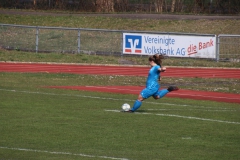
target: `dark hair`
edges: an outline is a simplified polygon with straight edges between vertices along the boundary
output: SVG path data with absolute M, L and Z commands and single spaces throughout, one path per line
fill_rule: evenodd
M 153 55 L 149 57 L 149 61 L 154 61 L 157 65 L 161 66 L 162 64 L 162 59 L 164 59 L 164 56 L 159 54 L 154 54 L 156 55 Z

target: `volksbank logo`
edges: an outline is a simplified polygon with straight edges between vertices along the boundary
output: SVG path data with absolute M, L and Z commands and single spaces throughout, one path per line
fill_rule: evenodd
M 142 53 L 142 36 L 134 35 L 125 35 L 125 52 L 128 53 Z

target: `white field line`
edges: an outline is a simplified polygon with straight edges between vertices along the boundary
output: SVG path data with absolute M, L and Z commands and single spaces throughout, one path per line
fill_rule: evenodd
M 144 101 L 144 103 L 152 104 L 157 105 L 162 105 L 160 104 L 169 105 L 175 106 L 188 107 L 197 108 L 212 109 L 210 108 L 217 109 L 213 107 L 198 106 L 188 105 L 178 104 L 164 103 L 152 102 L 148 102 Z M 230 108 L 226 108 L 218 107 L 218 109 L 228 109 Z M 135 103 L 135 100 L 134 101 Z
M 107 159 L 118 160 L 129 160 L 125 158 L 118 158 L 105 156 L 101 156 L 89 155 L 80 153 L 76 154 L 77 153 L 63 152 L 56 152 L 50 151 L 38 150 L 30 149 L 20 148 L 16 148 L 4 147 L 0 146 L 1 149 L 6 149 L 10 150 L 23 151 L 31 152 L 46 153 L 50 154 L 63 155 L 78 156 L 84 157 L 99 158 Z
M 216 110 L 210 109 L 201 109 L 203 108 L 199 109 L 172 109 L 162 108 L 160 109 L 147 109 L 145 110 L 158 111 L 156 110 L 163 111 L 182 111 L 180 110 L 184 111 L 188 110 L 186 111 L 204 111 L 211 112 L 209 111 L 218 112 L 234 112 L 238 110 L 226 109 L 214 109 Z
M 40 92 L 26 91 L 11 90 L 5 89 L 0 89 L 0 91 L 12 92 L 16 92 L 30 94 L 40 94 L 44 95 L 61 96 L 70 96 L 86 98 L 96 99 L 111 100 L 118 101 L 122 101 L 127 102 L 125 101 L 135 102 L 136 99 L 132 100 L 134 99 L 124 99 L 110 98 L 96 97 L 92 96 L 80 95 L 62 94 L 48 93 L 44 92 Z M 200 106 L 186 105 L 177 104 L 165 103 L 152 102 L 148 102 L 144 101 L 144 103 L 146 103 L 156 105 L 168 105 L 172 106 L 187 107 L 200 107 L 205 108 L 204 106 Z M 208 108 L 210 108 L 209 106 Z M 223 109 L 222 107 L 221 109 Z
M 227 99 L 234 100 L 238 100 L 238 98 L 235 98 L 223 97 L 209 96 L 202 95 L 198 95 L 198 97 L 207 97 L 221 99 Z M 177 93 L 172 93 L 170 94 L 181 95 L 190 96 L 193 97 L 197 95 L 186 94 L 180 93 L 181 94 Z
M 148 115 L 153 115 L 162 116 L 173 117 L 182 118 L 189 119 L 200 120 L 205 121 L 218 122 L 223 123 L 236 124 L 240 124 L 240 122 L 236 122 L 226 121 L 218 120 L 210 119 L 195 117 L 183 116 L 179 115 L 167 114 L 161 114 L 147 113 L 143 113 L 135 112 L 134 114 Z M 122 111 L 116 110 L 106 110 L 104 111 L 111 112 L 120 112 Z M 125 113 L 128 114 L 132 114 L 134 113 Z
M 102 86 L 98 87 L 100 86 L 87 86 L 85 87 L 94 88 L 104 88 L 105 89 L 106 88 L 110 90 L 127 90 L 132 91 L 136 91 L 138 90 L 126 89 L 114 88 L 110 88 Z M 198 107 L 198 108 L 200 107 L 207 108 L 203 106 L 198 106 L 184 105 L 180 105 L 174 104 L 164 103 L 150 102 L 144 102 L 146 103 L 157 104 L 172 105 L 181 106 L 185 106 Z M 178 94 L 181 95 L 187 95 L 189 94 Z M 227 108 L 220 108 L 223 109 L 229 109 Z M 210 108 L 214 108 L 212 107 L 207 107 Z M 189 95 L 191 96 L 192 96 L 194 95 Z M 174 94 L 176 93 L 171 93 Z M 128 100 L 131 101 L 133 100 Z M 221 98 L 220 96 L 219 98 Z M 233 99 L 235 99 L 234 97 Z

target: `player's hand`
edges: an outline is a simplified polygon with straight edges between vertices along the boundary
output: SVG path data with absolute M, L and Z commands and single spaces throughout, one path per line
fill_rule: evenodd
M 162 67 L 161 70 L 161 72 L 165 72 L 166 71 L 166 67 Z

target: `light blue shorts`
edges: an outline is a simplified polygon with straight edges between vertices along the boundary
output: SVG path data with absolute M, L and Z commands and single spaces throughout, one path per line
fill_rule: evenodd
M 146 88 L 141 91 L 141 93 L 140 93 L 143 98 L 146 99 L 152 96 L 156 96 L 158 92 L 159 88 L 160 87 L 157 87 L 153 88 Z

